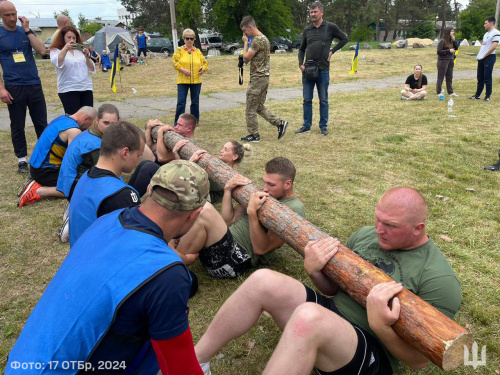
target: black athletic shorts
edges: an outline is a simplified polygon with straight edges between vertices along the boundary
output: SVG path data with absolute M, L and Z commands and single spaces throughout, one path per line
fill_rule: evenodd
M 357 349 L 353 358 L 350 362 L 338 370 L 331 372 L 326 372 L 315 368 L 316 373 L 320 375 L 391 375 L 393 372 L 389 361 L 380 342 L 372 335 L 363 329 L 354 324 L 350 323 L 354 328 L 357 335 L 358 341 Z M 328 309 L 348 321 L 335 306 L 334 298 L 329 298 L 317 293 L 310 288 L 304 285 L 306 289 L 307 297 L 307 302 L 312 302 L 320 305 Z
M 59 174 L 59 168 L 35 168 L 30 165 L 30 174 L 32 179 L 33 179 L 42 186 L 47 187 L 51 187 L 56 186 Z
M 251 267 L 251 259 L 247 252 L 237 244 L 228 228 L 226 233 L 221 240 L 206 248 L 202 249 L 199 253 L 199 258 L 201 262 L 205 267 L 210 276 L 217 278 L 234 278 L 240 276 Z

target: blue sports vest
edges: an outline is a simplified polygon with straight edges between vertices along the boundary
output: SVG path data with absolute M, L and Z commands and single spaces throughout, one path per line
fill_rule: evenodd
M 66 151 L 60 170 L 58 179 L 56 189 L 61 192 L 67 197 L 69 196 L 73 182 L 77 176 L 77 168 L 83 161 L 83 155 L 101 148 L 101 138 L 86 131 L 74 138 Z
M 71 128 L 79 128 L 77 122 L 72 118 L 66 115 L 62 115 L 51 122 L 45 129 L 37 142 L 29 161 L 31 166 L 35 168 L 39 168 L 48 163 L 52 146 L 61 131 L 67 130 Z M 53 164 L 49 165 L 53 168 L 57 167 Z
M 69 253 L 47 288 L 31 314 L 9 356 L 5 374 L 75 374 L 79 370 L 64 361 L 86 361 L 103 336 L 108 331 L 122 303 L 144 284 L 161 272 L 182 261 L 178 255 L 170 248 L 162 238 L 137 230 L 124 228 L 119 218 L 120 213 L 124 210 L 118 210 L 100 218 L 81 238 Z M 31 363 L 44 365 L 28 371 L 21 368 L 15 369 L 18 364 Z M 59 368 L 53 369 L 57 360 Z M 68 369 L 61 368 L 65 362 Z M 132 363 L 133 357 L 127 363 Z
M 79 180 L 74 190 L 69 210 L 69 231 L 70 247 L 73 247 L 77 240 L 90 225 L 97 220 L 97 215 L 100 205 L 104 199 L 114 194 L 127 187 L 135 190 L 130 186 L 125 184 L 121 176 L 117 178 L 111 176 L 96 178 L 90 178 L 87 171 Z
M 137 41 L 138 45 L 138 48 L 147 48 L 146 40 L 146 36 L 143 32 L 142 36 L 138 34 L 136 34 Z

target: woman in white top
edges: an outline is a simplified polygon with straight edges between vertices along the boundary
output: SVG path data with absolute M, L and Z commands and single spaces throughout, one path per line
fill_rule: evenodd
M 63 105 L 66 114 L 71 115 L 75 113 L 83 106 L 93 106 L 93 85 L 90 73 L 95 73 L 95 67 L 94 63 L 90 58 L 90 51 L 86 48 L 79 49 L 82 44 L 81 38 L 77 30 L 71 26 L 66 26 L 57 34 L 50 47 L 50 56 L 52 64 L 56 67 L 57 78 L 58 94 Z

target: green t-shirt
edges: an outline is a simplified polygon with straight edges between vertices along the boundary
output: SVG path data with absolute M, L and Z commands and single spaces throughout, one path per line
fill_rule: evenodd
M 361 228 L 352 235 L 347 242 L 346 246 L 357 254 L 382 270 L 394 280 L 402 283 L 405 288 L 411 291 L 449 317 L 453 318 L 460 306 L 462 299 L 461 288 L 454 271 L 446 258 L 430 238 L 426 243 L 412 250 L 396 250 L 386 251 L 379 247 L 377 235 L 373 226 Z M 339 290 L 334 298 L 335 304 L 341 313 L 350 321 L 366 330 L 375 336 L 369 326 L 366 309 L 347 296 L 343 291 Z M 386 353 L 391 363 L 392 369 L 396 371 L 400 362 L 384 347 Z
M 265 35 L 262 34 L 255 37 L 251 43 L 250 49 L 256 53 L 250 62 L 250 78 L 255 77 L 270 76 L 270 45 L 269 41 Z
M 268 264 L 273 251 L 263 255 L 258 255 L 254 254 L 250 234 L 248 214 L 245 215 L 232 225 L 231 225 L 229 229 L 234 239 L 248 254 L 252 260 L 252 266 L 254 267 L 259 264 Z M 305 210 L 301 201 L 295 197 L 293 197 L 280 199 L 279 202 L 284 204 L 301 216 L 305 218 Z

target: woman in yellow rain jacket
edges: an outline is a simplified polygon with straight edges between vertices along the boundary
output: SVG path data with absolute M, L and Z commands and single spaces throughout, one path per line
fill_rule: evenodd
M 173 65 L 177 72 L 177 92 L 178 90 L 176 112 L 174 125 L 176 125 L 179 116 L 185 112 L 186 101 L 188 90 L 190 91 L 191 102 L 190 113 L 196 118 L 197 124 L 199 121 L 199 98 L 201 90 L 202 74 L 208 71 L 208 64 L 200 49 L 194 47 L 195 34 L 193 30 L 186 28 L 183 32 L 183 38 L 185 45 L 178 48 L 173 56 Z

